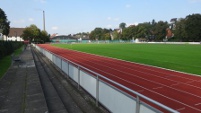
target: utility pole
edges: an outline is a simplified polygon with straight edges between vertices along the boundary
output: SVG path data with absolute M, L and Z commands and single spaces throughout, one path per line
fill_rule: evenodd
M 45 11 L 43 9 L 43 29 L 45 32 Z

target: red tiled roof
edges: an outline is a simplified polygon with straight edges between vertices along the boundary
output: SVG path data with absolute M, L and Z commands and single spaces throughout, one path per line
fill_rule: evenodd
M 10 31 L 8 35 L 9 37 L 16 36 L 21 36 L 22 35 L 25 28 L 10 28 Z

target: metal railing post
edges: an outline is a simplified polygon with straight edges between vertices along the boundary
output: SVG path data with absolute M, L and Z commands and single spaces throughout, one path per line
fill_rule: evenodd
M 68 67 L 67 78 L 69 79 L 70 78 L 69 71 L 70 67 L 69 69 L 69 60 L 68 63 Z
M 80 89 L 80 67 L 78 65 L 78 89 Z
M 99 98 L 99 76 L 97 74 L 96 81 L 96 105 L 98 108 Z
M 60 57 L 61 61 L 61 71 L 62 69 L 62 59 Z
M 138 95 L 137 94 L 136 101 L 136 113 L 139 113 L 140 111 L 140 100 Z

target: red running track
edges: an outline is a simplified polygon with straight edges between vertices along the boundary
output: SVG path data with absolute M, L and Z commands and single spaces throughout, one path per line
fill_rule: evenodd
M 201 113 L 201 77 L 183 73 L 167 70 L 155 67 L 138 64 L 110 58 L 94 55 L 76 51 L 65 49 L 57 48 L 47 44 L 37 45 L 52 52 L 55 54 L 65 58 L 76 63 L 107 77 L 127 87 L 144 95 L 165 105 L 173 109 L 183 113 Z M 157 107 L 149 103 L 152 106 Z

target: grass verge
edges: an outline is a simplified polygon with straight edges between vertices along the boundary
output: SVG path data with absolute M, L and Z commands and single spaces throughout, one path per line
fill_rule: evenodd
M 10 66 L 11 64 L 11 56 L 9 55 L 0 60 L 0 80 L 2 77 L 6 72 Z M 15 55 L 19 55 L 22 51 L 23 45 L 22 47 L 16 50 L 15 50 L 13 54 Z

